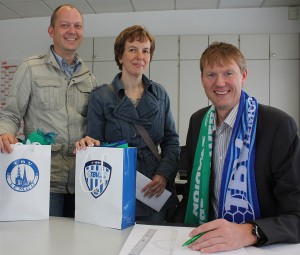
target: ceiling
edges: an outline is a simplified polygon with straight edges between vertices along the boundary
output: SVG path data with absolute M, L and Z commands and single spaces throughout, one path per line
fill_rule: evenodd
M 0 0 L 0 20 L 26 18 L 51 16 L 53 10 L 58 6 L 65 3 L 70 3 L 74 5 L 84 14 L 112 13 L 129 12 L 157 11 L 178 10 L 214 9 L 237 8 L 259 8 L 272 7 L 295 6 L 300 6 L 300 0 Z

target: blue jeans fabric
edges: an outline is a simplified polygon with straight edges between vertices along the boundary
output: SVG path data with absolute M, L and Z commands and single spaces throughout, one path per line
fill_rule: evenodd
M 54 193 L 50 193 L 50 203 L 49 214 L 50 216 L 54 216 L 63 217 L 64 201 L 64 194 Z
M 55 193 L 51 192 L 50 195 L 50 201 L 49 214 L 50 216 L 65 217 L 74 217 L 75 205 L 75 195 L 73 194 L 67 194 Z

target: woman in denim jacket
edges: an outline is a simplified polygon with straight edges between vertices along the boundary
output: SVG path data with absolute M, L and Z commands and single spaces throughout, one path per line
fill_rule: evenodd
M 117 37 L 114 45 L 115 59 L 121 71 L 114 79 L 110 85 L 105 84 L 94 89 L 90 96 L 88 108 L 88 112 L 87 137 L 76 144 L 77 148 L 83 147 L 90 144 L 90 137 L 97 139 L 102 143 L 106 142 L 110 143 L 122 140 L 126 140 L 129 146 L 138 148 L 137 159 L 137 171 L 148 177 L 152 180 L 143 189 L 145 196 L 160 196 L 165 189 L 171 190 L 172 195 L 159 213 L 137 200 L 136 203 L 136 220 L 159 222 L 164 221 L 167 209 L 176 206 L 176 198 L 174 188 L 174 183 L 177 172 L 180 147 L 177 133 L 175 128 L 175 124 L 170 107 L 170 99 L 164 88 L 159 84 L 148 79 L 144 74 L 152 58 L 155 47 L 155 39 L 145 28 L 136 25 L 127 28 Z M 151 151 L 137 131 L 134 124 L 142 125 L 147 130 L 155 145 L 160 147 L 162 159 L 160 162 Z

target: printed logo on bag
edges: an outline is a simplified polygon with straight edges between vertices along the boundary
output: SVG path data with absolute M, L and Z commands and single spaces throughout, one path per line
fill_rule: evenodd
M 35 163 L 28 159 L 21 158 L 12 162 L 8 167 L 6 171 L 6 180 L 9 186 L 14 190 L 20 192 L 25 192 L 29 191 L 35 187 L 38 182 L 39 178 L 39 172 L 38 168 Z
M 112 168 L 108 163 L 104 162 L 102 167 L 102 162 L 99 160 L 93 160 L 87 162 L 84 167 L 84 174 L 86 183 L 91 194 L 96 198 L 100 197 L 105 191 L 109 184 L 111 176 Z

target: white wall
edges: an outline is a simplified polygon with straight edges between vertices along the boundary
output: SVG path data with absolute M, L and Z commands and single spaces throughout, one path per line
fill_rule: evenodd
M 175 35 L 198 34 L 224 34 L 281 33 L 300 33 L 300 17 L 296 20 L 288 20 L 288 8 L 282 7 L 276 8 L 260 8 L 204 10 L 148 12 L 112 14 L 96 14 L 84 15 L 85 25 L 85 37 L 94 37 L 115 36 L 125 27 L 135 24 L 145 25 L 153 35 Z M 48 47 L 51 41 L 47 33 L 50 17 L 44 17 L 42 18 L 18 19 L 0 21 L 0 60 L 19 60 L 35 54 L 44 52 Z M 300 7 L 297 12 L 300 13 Z

